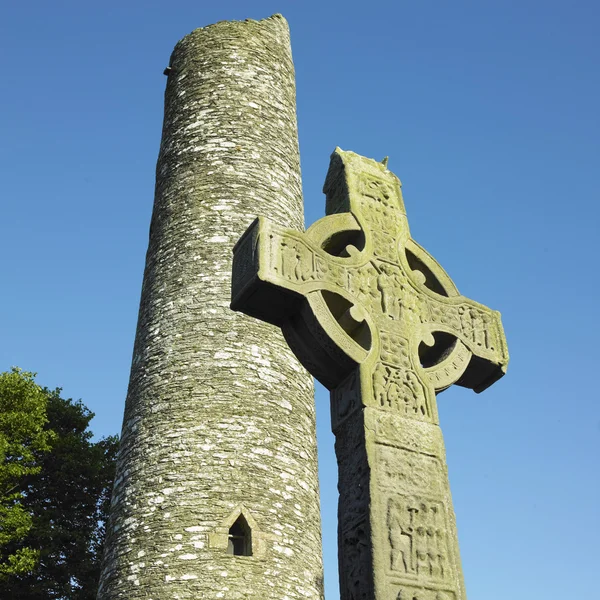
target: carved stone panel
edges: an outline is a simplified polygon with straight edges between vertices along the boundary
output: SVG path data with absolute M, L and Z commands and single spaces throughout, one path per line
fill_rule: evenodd
M 373 395 L 377 406 L 385 410 L 393 410 L 407 417 L 432 421 L 432 411 L 426 388 L 418 378 L 414 371 L 397 367 L 386 365 L 382 363 L 377 363 L 373 371 Z
M 444 473 L 440 461 L 437 457 L 387 445 L 380 443 L 376 443 L 376 470 L 378 486 L 383 489 L 396 491 L 429 493 L 441 497 L 443 490 L 443 483 Z
M 409 340 L 395 332 L 382 330 L 380 331 L 381 347 L 381 360 L 385 363 L 402 367 L 408 369 L 412 367 L 409 355 Z
M 387 520 L 389 548 L 389 559 L 388 568 L 391 575 L 398 575 L 402 577 L 417 578 L 420 582 L 452 580 L 454 575 L 451 562 L 449 558 L 448 531 L 445 509 L 441 502 L 418 496 L 393 495 L 387 499 Z
M 423 587 L 407 586 L 394 586 L 391 598 L 393 600 L 455 600 L 457 597 L 453 591 L 444 589 L 432 589 Z

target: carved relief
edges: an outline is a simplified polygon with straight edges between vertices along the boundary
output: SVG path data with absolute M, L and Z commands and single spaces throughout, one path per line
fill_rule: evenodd
M 400 589 L 396 588 L 398 592 L 395 592 L 394 600 L 455 600 L 456 596 L 454 592 L 447 590 L 439 590 L 423 588 L 418 588 L 410 586 L 402 586 Z
M 281 276 L 291 281 L 300 282 L 307 281 L 314 278 L 313 259 L 313 254 L 307 247 L 291 238 L 283 238 L 279 240 L 279 250 L 278 254 L 279 258 L 278 270 Z
M 362 268 L 349 273 L 346 289 L 353 296 L 366 308 L 371 312 L 376 312 L 380 303 L 380 294 L 377 288 L 376 279 L 377 281 L 377 272 L 373 266 L 369 263 Z
M 437 458 L 411 451 L 381 444 L 377 444 L 377 473 L 378 487 L 410 493 L 424 493 L 436 495 L 441 494 L 442 490 L 441 485 L 443 472 Z
M 462 331 L 466 338 L 473 342 L 477 346 L 491 351 L 495 351 L 495 342 L 493 332 L 488 314 L 473 307 L 465 306 L 459 306 L 458 311 Z
M 341 265 L 328 259 L 326 255 L 322 255 L 315 253 L 314 258 L 315 268 L 314 279 L 318 281 L 326 281 L 332 287 L 340 287 L 345 289 L 349 289 L 349 283 L 350 275 L 347 269 Z
M 367 427 L 374 432 L 376 443 L 396 448 L 402 448 L 424 456 L 428 455 L 432 457 L 443 456 L 443 444 L 441 432 L 438 426 L 433 426 L 430 422 L 417 420 L 407 421 L 403 415 L 389 411 L 374 410 L 366 413 Z M 443 478 L 439 480 L 440 486 L 445 479 Z M 433 487 L 431 493 L 436 493 Z
M 422 314 L 426 305 L 417 291 L 409 281 L 407 275 L 397 266 L 377 260 L 374 264 L 380 275 L 377 281 L 378 288 L 382 290 L 382 296 L 387 295 L 387 298 L 382 298 L 381 312 L 393 320 L 401 320 L 405 322 L 416 323 L 423 320 Z
M 459 310 L 457 306 L 444 304 L 439 302 L 431 301 L 426 304 L 428 304 L 427 318 L 428 322 L 445 325 L 456 331 L 461 331 L 461 321 L 459 315 Z
M 411 366 L 409 355 L 409 349 L 408 340 L 392 332 L 384 331 L 380 331 L 381 347 L 381 359 L 385 362 L 394 365 L 402 366 L 409 369 Z
M 423 385 L 419 380 L 414 371 L 385 365 L 378 362 L 373 371 L 373 396 L 376 402 L 380 407 L 397 411 L 406 416 L 422 419 L 431 419 L 431 409 L 427 400 L 427 394 Z
M 372 201 L 376 203 L 381 203 L 385 208 L 396 209 L 400 208 L 396 198 L 396 189 L 386 181 L 369 175 L 363 174 L 359 180 L 359 193 Z
M 386 265 L 380 263 L 376 283 L 381 296 L 381 310 L 386 316 L 394 320 L 400 320 L 400 282 L 397 275 L 393 269 Z
M 441 503 L 424 500 L 418 500 L 401 496 L 395 496 L 388 499 L 387 516 L 390 570 L 419 577 L 420 579 L 443 580 L 450 578 L 448 557 L 447 536 L 443 507 Z
M 483 350 L 496 351 L 498 344 L 496 337 L 496 329 L 492 320 L 487 312 L 468 305 L 455 306 L 429 301 L 423 321 L 432 323 L 445 325 L 457 332 L 462 332 L 464 338 Z
M 325 280 L 329 279 L 331 271 L 331 267 L 330 262 L 324 257 L 319 255 L 315 255 L 315 270 L 318 280 Z
M 396 237 L 385 232 L 386 230 L 391 229 L 389 219 L 386 223 L 386 218 L 383 214 L 382 217 L 381 222 L 376 222 L 371 233 L 373 241 L 373 251 L 374 255 L 382 259 L 395 263 L 398 261 L 397 244 Z M 392 233 L 396 233 L 393 229 Z
M 415 513 L 417 509 L 406 505 L 403 501 L 392 498 L 388 502 L 387 521 L 389 541 L 391 549 L 390 556 L 390 569 L 394 571 L 400 571 L 404 573 L 412 573 L 416 572 L 415 561 L 415 548 L 414 544 L 415 524 Z

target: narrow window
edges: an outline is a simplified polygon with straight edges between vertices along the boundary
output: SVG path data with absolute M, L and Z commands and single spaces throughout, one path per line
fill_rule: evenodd
M 236 556 L 252 556 L 252 547 L 251 530 L 244 516 L 240 514 L 238 518 L 229 530 L 227 553 Z

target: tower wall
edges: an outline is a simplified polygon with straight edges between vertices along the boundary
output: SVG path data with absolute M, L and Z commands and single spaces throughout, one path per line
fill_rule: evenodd
M 278 328 L 229 310 L 232 246 L 258 214 L 292 228 L 304 228 L 295 106 L 295 85 L 287 22 L 277 15 L 263 21 L 223 22 L 194 31 L 178 43 L 172 55 L 165 98 L 165 117 L 157 169 L 156 192 L 113 502 L 99 600 L 233 599 L 297 599 L 322 598 L 322 568 L 313 386 L 312 379 L 294 357 Z M 252 556 L 234 556 L 227 552 L 227 533 L 241 511 L 251 531 Z

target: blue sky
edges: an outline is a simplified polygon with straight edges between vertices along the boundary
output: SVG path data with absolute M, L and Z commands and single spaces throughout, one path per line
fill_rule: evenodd
M 0 24 L 0 48 L 3 61 L 0 107 L 0 165 L 1 185 L 0 253 L 2 268 L 0 371 L 15 365 L 38 372 L 38 381 L 83 401 L 97 414 L 92 426 L 99 436 L 120 430 L 134 335 L 153 194 L 154 170 L 160 140 L 165 67 L 174 43 L 194 28 L 220 20 L 265 17 L 280 11 L 290 22 L 297 75 L 299 127 L 307 224 L 324 215 L 322 187 L 330 153 L 336 145 L 375 158 L 390 157 L 389 167 L 402 179 L 412 235 L 442 263 L 463 294 L 501 311 L 512 357 L 507 376 L 481 396 L 457 387 L 443 394 L 439 401 L 468 595 L 479 600 L 597 598 L 600 416 L 596 379 L 598 368 L 598 168 L 600 164 L 599 5 L 591 1 L 389 2 L 113 2 L 92 3 L 56 0 L 6 3 Z M 335 466 L 327 394 L 317 389 L 327 599 L 337 598 Z

